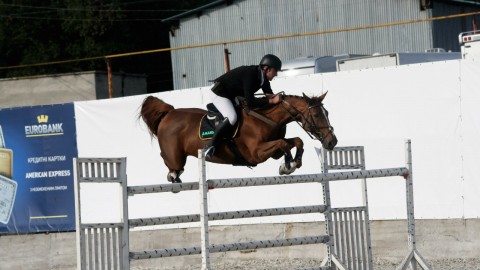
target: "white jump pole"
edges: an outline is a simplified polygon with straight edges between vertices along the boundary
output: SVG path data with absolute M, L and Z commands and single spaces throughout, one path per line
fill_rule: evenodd
M 408 244 L 410 251 L 409 253 L 402 262 L 397 268 L 397 270 L 405 270 L 410 266 L 412 270 L 417 270 L 417 262 L 424 270 L 428 270 L 432 269 L 416 248 L 415 226 L 414 207 L 413 184 L 412 156 L 411 149 L 411 140 L 409 139 L 405 141 L 405 153 L 406 167 L 409 173 L 406 176 L 406 194 L 407 214 L 408 236 Z
M 199 158 L 199 187 L 200 195 L 199 193 L 200 201 L 200 215 L 201 237 L 201 243 L 202 265 L 201 270 L 211 270 L 210 261 L 209 246 L 210 248 L 209 239 L 208 214 L 208 187 L 206 179 L 206 168 L 204 156 L 203 149 L 198 149 L 198 156 L 203 158 Z
M 323 183 L 329 181 L 349 180 L 353 179 L 372 178 L 395 176 L 404 176 L 408 174 L 407 168 L 402 167 L 400 168 L 395 168 L 379 169 L 356 171 L 341 172 L 317 174 L 309 174 L 303 175 L 267 177 L 243 178 L 217 179 L 213 180 L 207 180 L 208 188 L 212 189 L 217 188 L 224 188 L 243 187 L 252 186 L 275 185 L 287 184 L 310 183 L 316 182 Z
M 127 190 L 129 196 L 132 196 L 138 194 L 154 193 L 171 192 L 175 192 L 193 190 L 199 190 L 199 183 L 197 182 L 188 182 L 186 183 L 174 183 L 155 185 L 129 186 Z
M 323 236 L 312 236 L 302 237 L 283 239 L 265 240 L 245 242 L 224 244 L 211 244 L 208 249 L 210 253 L 214 253 L 232 251 L 236 251 L 256 249 L 264 248 L 283 247 L 298 245 L 317 244 L 329 242 L 329 237 L 325 235 Z M 131 252 L 129 256 L 133 259 L 147 259 L 176 256 L 191 255 L 203 253 L 202 248 L 198 247 L 190 247 L 188 248 L 160 249 L 156 250 L 137 252 Z M 202 256 L 202 262 L 203 260 L 203 254 Z
M 287 207 L 262 209 L 242 210 L 226 212 L 208 213 L 208 220 L 221 220 L 234 219 L 258 217 L 288 215 L 316 213 L 323 213 L 328 208 L 324 205 L 309 205 L 311 206 Z M 132 228 L 142 226 L 173 224 L 195 222 L 200 221 L 200 214 L 192 214 L 190 215 L 183 215 L 163 217 L 141 218 L 129 220 L 129 227 Z

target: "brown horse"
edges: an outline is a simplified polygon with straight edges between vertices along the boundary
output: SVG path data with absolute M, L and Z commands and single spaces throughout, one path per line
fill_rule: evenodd
M 318 97 L 309 98 L 303 93 L 303 97 L 290 95 L 284 96 L 282 102 L 274 106 L 262 109 L 257 109 L 253 114 L 244 108 L 239 119 L 239 129 L 233 140 L 237 148 L 236 152 L 223 141 L 217 148 L 211 162 L 227 164 L 234 164 L 238 159 L 238 152 L 244 160 L 244 165 L 254 166 L 265 161 L 270 158 L 278 159 L 285 156 L 285 163 L 280 166 L 280 174 L 289 174 L 302 166 L 303 142 L 299 137 L 285 138 L 287 124 L 294 121 L 300 124 L 310 137 L 318 139 L 326 149 L 331 150 L 337 144 L 337 139 L 330 124 L 327 111 L 322 103 L 326 93 Z M 198 108 L 183 108 L 177 109 L 162 100 L 149 95 L 143 102 L 140 114 L 150 130 L 151 136 L 157 136 L 161 152 L 161 156 L 169 170 L 167 180 L 173 183 L 181 183 L 179 176 L 183 172 L 187 156 L 198 156 L 198 150 L 203 148 L 207 142 L 200 139 L 198 134 L 199 124 L 206 111 Z M 290 151 L 295 146 L 296 152 L 294 159 Z

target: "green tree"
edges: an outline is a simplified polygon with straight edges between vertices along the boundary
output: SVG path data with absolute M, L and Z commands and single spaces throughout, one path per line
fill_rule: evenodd
M 106 70 L 106 65 L 101 56 L 169 47 L 168 31 L 169 25 L 161 23 L 162 19 L 178 14 L 187 10 L 211 2 L 207 0 L 174 1 L 168 0 L 131 0 L 127 1 L 115 0 L 106 1 L 102 0 L 15 0 L 8 1 L 0 0 L 0 78 L 93 70 Z M 148 75 L 149 92 L 153 92 L 172 89 L 170 53 L 158 53 L 154 54 L 124 57 L 112 60 L 113 70 L 117 72 L 140 73 Z M 65 60 L 93 58 L 99 59 L 64 63 Z M 62 64 L 42 65 L 35 64 L 60 61 Z M 19 65 L 26 65 L 21 68 L 5 68 Z

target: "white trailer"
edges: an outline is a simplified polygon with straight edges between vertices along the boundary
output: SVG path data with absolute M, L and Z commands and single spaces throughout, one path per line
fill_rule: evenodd
M 403 65 L 439 61 L 461 59 L 461 54 L 457 52 L 450 52 L 440 51 L 438 52 L 402 52 L 383 54 L 373 55 L 369 56 L 346 59 L 337 60 L 337 71 L 343 71 L 354 70 L 383 67 Z
M 461 54 L 463 59 L 472 59 L 480 58 L 480 31 L 469 31 L 471 32 L 466 32 L 460 33 L 459 37 L 459 41 L 461 48 Z
M 349 54 L 339 54 L 341 55 L 325 56 L 318 57 L 314 56 L 301 57 L 289 60 L 284 61 L 282 66 L 282 70 L 278 73 L 278 77 L 283 77 L 303 75 L 307 75 L 316 73 L 320 73 L 337 72 L 336 63 L 338 60 L 351 58 L 356 57 L 364 56 L 365 55 Z

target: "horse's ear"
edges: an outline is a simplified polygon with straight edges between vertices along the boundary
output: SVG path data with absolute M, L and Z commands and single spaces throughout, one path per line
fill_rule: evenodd
M 328 92 L 329 91 L 326 92 L 319 97 L 319 100 L 322 101 L 323 101 L 323 100 Z
M 311 99 L 307 96 L 302 92 L 304 100 L 305 99 L 308 103 L 310 100 Z

